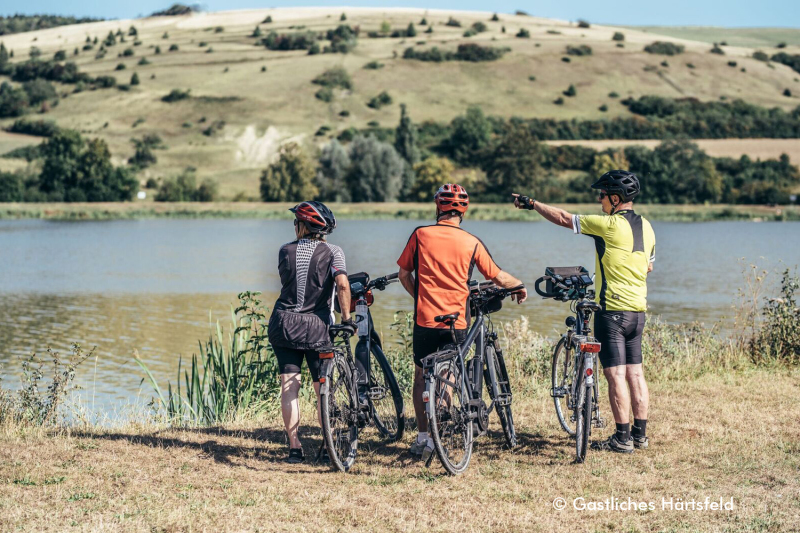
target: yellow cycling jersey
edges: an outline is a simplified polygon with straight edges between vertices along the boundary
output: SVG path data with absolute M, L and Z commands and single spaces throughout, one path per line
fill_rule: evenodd
M 610 216 L 600 215 L 575 215 L 572 220 L 574 233 L 589 235 L 594 238 L 597 253 L 595 275 L 595 283 L 598 293 L 598 302 L 604 310 L 625 311 L 646 311 L 648 264 L 655 261 L 655 235 L 649 222 L 631 210 L 624 210 Z

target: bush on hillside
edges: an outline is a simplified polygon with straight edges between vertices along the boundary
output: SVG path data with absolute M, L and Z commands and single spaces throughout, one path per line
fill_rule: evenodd
M 183 100 L 190 98 L 190 93 L 191 89 L 184 90 L 178 89 L 173 89 L 166 95 L 161 98 L 162 102 L 171 103 Z
M 530 31 L 525 28 L 520 28 L 516 35 L 517 38 L 530 38 Z
M 582 19 L 578 19 L 578 27 L 581 28 L 590 28 L 591 24 L 587 21 Z
M 685 47 L 682 45 L 667 41 L 656 41 L 645 46 L 644 51 L 652 54 L 656 54 L 672 56 L 684 53 Z
M 375 109 L 379 109 L 383 107 L 392 103 L 392 98 L 385 90 L 378 95 L 370 99 L 367 105 L 371 108 Z
M 364 69 L 378 70 L 384 67 L 384 64 L 379 62 L 380 61 L 370 61 L 363 66 Z
M 779 52 L 781 53 L 774 54 L 771 58 L 772 61 L 786 65 L 793 69 L 796 72 L 800 72 L 800 54 L 791 55 L 784 52 Z
M 457 20 L 452 17 L 449 17 L 447 22 L 445 24 L 446 26 L 457 27 L 461 27 L 461 23 Z
M 410 47 L 406 49 L 403 55 L 403 59 L 411 59 L 429 62 L 458 61 L 467 61 L 474 62 L 493 61 L 501 58 L 511 49 L 486 46 L 482 46 L 475 43 L 468 43 L 459 45 L 456 52 L 440 50 L 436 47 L 426 50 L 418 51 Z
M 621 32 L 615 32 L 612 37 L 612 40 L 615 41 L 620 41 L 620 42 L 625 40 L 625 35 Z
M 313 32 L 300 32 L 285 34 L 279 34 L 275 31 L 271 31 L 266 38 L 261 41 L 267 49 L 279 51 L 300 50 L 300 49 L 307 50 L 317 41 L 317 35 Z
M 584 45 L 574 46 L 568 45 L 566 48 L 566 52 L 568 55 L 579 56 L 585 56 L 592 55 L 592 49 L 589 45 Z
M 55 89 L 52 84 L 45 80 L 41 79 L 36 79 L 23 83 L 22 87 L 28 96 L 29 104 L 31 106 L 35 106 L 45 101 L 56 98 L 57 94 Z
M 44 137 L 52 137 L 59 129 L 57 125 L 52 121 L 46 120 L 40 120 L 18 119 L 10 126 L 5 129 L 9 132 Z
M 719 47 L 717 43 L 714 43 L 712 49 L 709 50 L 710 53 L 720 55 L 724 55 L 725 53 L 723 49 Z
M 347 70 L 342 67 L 338 66 L 325 71 L 312 80 L 312 83 L 326 87 L 337 87 L 349 90 L 353 88 L 353 84 L 352 79 Z

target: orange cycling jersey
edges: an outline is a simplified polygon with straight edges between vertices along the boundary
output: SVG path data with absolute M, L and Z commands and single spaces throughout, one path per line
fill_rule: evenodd
M 455 326 L 459 329 L 466 329 L 469 315 L 468 301 L 469 293 L 468 284 L 475 266 L 487 280 L 497 277 L 501 270 L 496 264 L 482 241 L 459 227 L 456 221 L 452 219 L 441 221 L 435 225 L 417 228 L 412 234 L 397 263 L 403 270 L 415 272 L 415 323 L 421 327 L 432 328 L 444 328 L 448 326 L 434 321 L 435 316 L 461 312 Z

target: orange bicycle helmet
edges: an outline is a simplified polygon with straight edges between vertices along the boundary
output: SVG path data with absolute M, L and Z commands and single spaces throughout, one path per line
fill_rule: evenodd
M 463 215 L 467 211 L 469 203 L 469 196 L 466 190 L 460 184 L 445 184 L 440 187 L 434 197 L 437 207 L 440 212 L 446 212 L 455 211 Z

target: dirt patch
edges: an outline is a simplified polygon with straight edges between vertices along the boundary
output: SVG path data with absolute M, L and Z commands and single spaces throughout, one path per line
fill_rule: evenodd
M 268 127 L 260 136 L 254 125 L 248 125 L 240 135 L 234 137 L 226 135 L 226 140 L 233 140 L 236 144 L 235 160 L 239 163 L 252 166 L 262 165 L 270 162 L 276 157 L 279 150 L 282 145 L 289 142 L 299 142 L 303 140 L 303 135 L 292 136 L 273 126 Z

